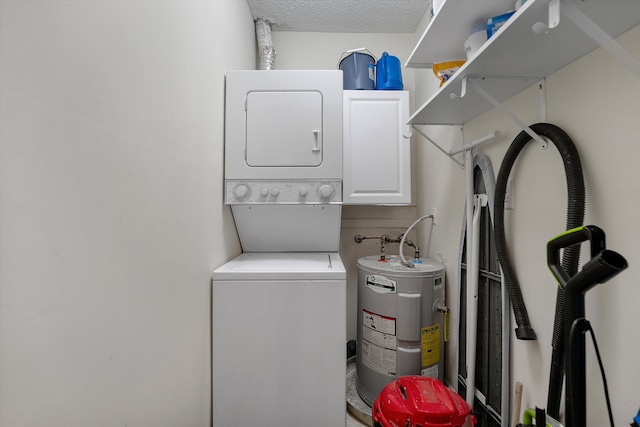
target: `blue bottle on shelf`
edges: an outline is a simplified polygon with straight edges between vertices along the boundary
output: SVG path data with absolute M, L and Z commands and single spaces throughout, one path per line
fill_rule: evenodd
M 402 90 L 403 86 L 400 61 L 397 57 L 389 55 L 387 52 L 383 52 L 382 57 L 376 62 L 376 90 Z

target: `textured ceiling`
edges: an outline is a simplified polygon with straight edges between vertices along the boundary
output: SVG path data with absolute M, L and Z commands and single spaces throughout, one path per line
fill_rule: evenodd
M 313 32 L 348 33 L 412 33 L 417 27 L 432 0 L 246 0 L 254 18 L 263 18 L 272 22 L 272 31 Z

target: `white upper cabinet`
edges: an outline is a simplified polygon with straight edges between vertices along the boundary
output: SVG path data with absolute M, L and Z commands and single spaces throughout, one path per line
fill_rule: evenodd
M 343 129 L 344 165 L 343 204 L 348 205 L 409 205 L 411 201 L 410 138 L 410 129 L 407 123 L 409 115 L 409 95 L 407 91 L 345 90 L 343 97 Z
M 601 31 L 613 38 L 640 24 L 640 0 L 559 0 L 559 24 L 547 32 L 533 30 L 534 26 L 549 25 L 550 0 L 526 0 L 510 19 L 429 99 L 410 118 L 410 124 L 463 124 L 492 108 L 492 104 L 471 87 L 464 88 L 465 78 L 470 79 L 498 102 L 503 102 L 568 64 L 597 48 L 600 44 L 593 39 L 600 37 Z M 429 24 L 406 64 L 407 68 L 431 67 L 433 63 L 466 58 L 463 45 L 472 26 L 487 18 L 507 12 L 514 7 L 514 0 L 446 0 Z M 581 27 L 588 27 L 590 31 L 586 32 Z

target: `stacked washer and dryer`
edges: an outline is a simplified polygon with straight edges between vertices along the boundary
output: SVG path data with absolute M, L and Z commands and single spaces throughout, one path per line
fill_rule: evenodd
M 242 254 L 216 270 L 213 275 L 213 427 L 242 426 L 337 426 L 345 424 L 346 296 L 346 272 L 338 253 L 342 202 L 342 71 L 246 70 L 227 72 L 225 123 L 225 204 L 230 205 L 243 250 Z

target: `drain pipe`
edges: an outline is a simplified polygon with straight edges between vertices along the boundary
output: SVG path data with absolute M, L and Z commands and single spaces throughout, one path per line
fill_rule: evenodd
M 259 61 L 260 59 L 259 68 L 261 70 L 271 70 L 275 69 L 275 61 L 276 51 L 272 44 L 271 35 L 271 22 L 262 18 L 257 18 L 255 22 L 256 34 L 258 45 Z

